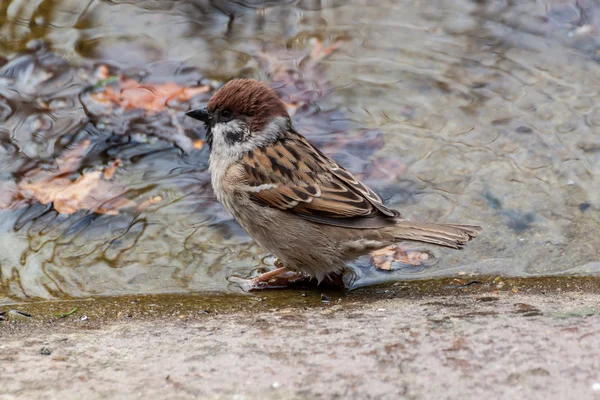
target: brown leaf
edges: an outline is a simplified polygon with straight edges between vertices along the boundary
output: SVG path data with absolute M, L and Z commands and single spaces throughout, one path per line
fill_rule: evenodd
M 122 160 L 118 159 L 114 161 L 112 165 L 104 169 L 103 173 L 103 177 L 106 181 L 112 179 L 117 169 L 121 162 L 121 161 Z
M 322 41 L 316 38 L 315 38 L 313 42 L 313 48 L 311 54 L 311 58 L 315 60 L 321 60 L 329 56 L 339 48 L 341 44 L 340 42 L 336 42 L 329 46 L 324 47 Z
M 136 205 L 132 201 L 122 198 L 116 199 L 127 192 L 126 187 L 102 179 L 104 171 L 90 171 L 73 181 L 68 178 L 61 177 L 33 182 L 19 182 L 20 194 L 25 198 L 35 199 L 43 204 L 53 203 L 53 207 L 60 213 L 67 214 L 72 214 L 81 209 L 85 209 L 102 214 L 118 215 L 118 209 Z
M 430 257 L 429 253 L 412 250 L 407 251 L 400 247 L 395 245 L 393 245 L 371 252 L 372 262 L 375 267 L 381 270 L 391 270 L 394 261 L 404 264 L 416 266 L 420 265 L 425 261 L 429 260 Z
M 150 206 L 158 203 L 162 201 L 163 200 L 162 196 L 157 195 L 150 198 L 144 201 L 137 206 L 136 211 L 143 211 Z
M 121 160 L 115 160 L 113 164 L 101 170 L 88 171 L 73 181 L 68 175 L 76 171 L 86 150 L 89 145 L 89 141 L 83 141 L 81 145 L 66 152 L 56 160 L 58 171 L 35 170 L 19 182 L 17 186 L 19 197 L 23 199 L 34 199 L 43 204 L 52 204 L 58 213 L 72 214 L 81 209 L 87 210 L 102 214 L 118 214 L 118 210 L 125 207 L 135 206 L 135 203 L 122 197 L 128 190 L 125 186 L 110 181 L 114 176 Z
M 262 49 L 257 55 L 260 67 L 267 73 L 274 89 L 286 104 L 290 115 L 294 115 L 302 108 L 313 103 L 330 89 L 330 82 L 323 70 L 322 61 L 330 55 L 340 47 L 341 42 L 336 42 L 329 46 L 325 46 L 319 38 L 312 38 L 309 43 L 310 48 L 297 51 L 286 50 L 284 55 L 282 49 Z
M 111 103 L 125 109 L 144 109 L 152 113 L 161 111 L 168 107 L 169 101 L 186 101 L 198 94 L 205 93 L 210 90 L 210 86 L 188 87 L 184 87 L 172 82 L 168 82 L 163 84 L 146 84 L 142 85 L 133 79 L 121 78 L 118 82 L 118 89 L 111 85 L 105 86 L 103 91 L 92 93 L 92 98 L 98 102 L 103 103 Z

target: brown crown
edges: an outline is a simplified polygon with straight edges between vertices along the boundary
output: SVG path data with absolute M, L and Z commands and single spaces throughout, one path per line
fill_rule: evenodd
M 262 130 L 267 123 L 274 117 L 280 116 L 289 117 L 285 105 L 272 89 L 263 83 L 252 79 L 235 79 L 228 82 L 218 91 L 212 97 L 208 103 L 207 109 L 212 112 L 216 110 L 229 108 L 233 111 L 234 115 L 243 115 L 251 118 L 251 131 L 257 131 Z

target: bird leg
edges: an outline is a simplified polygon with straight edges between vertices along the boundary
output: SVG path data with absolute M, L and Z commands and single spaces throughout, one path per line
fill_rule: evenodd
M 256 283 L 267 282 L 273 278 L 291 271 L 288 270 L 287 267 L 279 267 L 271 271 L 267 272 L 266 272 L 252 279 Z
M 308 279 L 310 278 L 301 272 L 291 271 L 285 267 L 280 267 L 270 271 L 266 272 L 256 277 L 247 279 L 234 276 L 229 277 L 228 280 L 239 285 L 242 289 L 246 291 L 270 289 L 280 289 L 285 288 Z

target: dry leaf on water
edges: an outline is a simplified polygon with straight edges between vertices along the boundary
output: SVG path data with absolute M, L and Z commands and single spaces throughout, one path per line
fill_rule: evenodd
M 78 168 L 85 150 L 89 145 L 89 141 L 85 141 L 79 146 L 72 150 L 66 152 L 56 160 L 58 171 L 53 172 L 37 170 L 18 183 L 19 196 L 23 199 L 34 199 L 43 204 L 52 203 L 54 208 L 60 213 L 67 214 L 72 214 L 79 210 L 83 209 L 102 214 L 116 215 L 121 208 L 136 206 L 134 202 L 122 197 L 127 191 L 127 187 L 111 181 L 121 161 L 116 159 L 113 164 L 103 169 L 86 172 L 73 181 L 69 176 Z
M 329 82 L 326 75 L 322 70 L 321 62 L 338 49 L 341 43 L 337 42 L 329 46 L 325 46 L 319 38 L 312 38 L 309 43 L 311 50 L 309 54 L 305 54 L 305 51 L 299 52 L 294 52 L 283 57 L 280 51 L 262 49 L 258 54 L 258 60 L 261 68 L 267 72 L 274 88 L 278 93 L 286 105 L 289 115 L 294 116 L 303 107 L 317 100 L 329 88 Z M 294 60 L 293 64 L 286 62 L 290 60 Z
M 183 111 L 189 107 L 182 104 L 199 95 L 211 92 L 214 88 L 209 85 L 187 87 L 174 82 L 158 83 L 141 83 L 133 79 L 128 78 L 117 72 L 110 73 L 107 66 L 102 66 L 95 72 L 96 83 L 91 91 L 87 91 L 81 98 L 91 118 L 92 122 L 101 124 L 103 130 L 111 131 L 118 135 L 129 135 L 137 137 L 157 137 L 174 143 L 187 152 L 202 149 L 204 142 L 198 137 L 197 126 L 191 119 L 184 116 Z
M 114 104 L 126 110 L 135 109 L 144 109 L 151 113 L 162 111 L 167 108 L 170 101 L 186 101 L 199 94 L 209 92 L 210 86 L 189 87 L 181 86 L 173 82 L 169 82 L 161 84 L 142 84 L 132 79 L 120 77 L 115 79 L 118 83 L 118 88 L 111 85 L 105 85 L 102 91 L 95 92 L 91 95 L 93 99 L 100 103 L 106 103 Z
M 372 263 L 377 269 L 389 271 L 392 267 L 394 261 L 400 263 L 409 265 L 418 266 L 432 257 L 427 253 L 414 250 L 409 250 L 407 251 L 398 246 L 389 246 L 372 252 L 371 251 Z

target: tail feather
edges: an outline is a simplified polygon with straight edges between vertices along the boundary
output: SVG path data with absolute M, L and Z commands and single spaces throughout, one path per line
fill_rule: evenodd
M 394 228 L 393 234 L 395 239 L 399 241 L 404 240 L 415 241 L 429 243 L 461 250 L 465 244 L 477 236 L 483 229 L 482 227 L 473 225 L 449 224 L 441 224 L 425 223 L 405 220 L 401 220 Z

